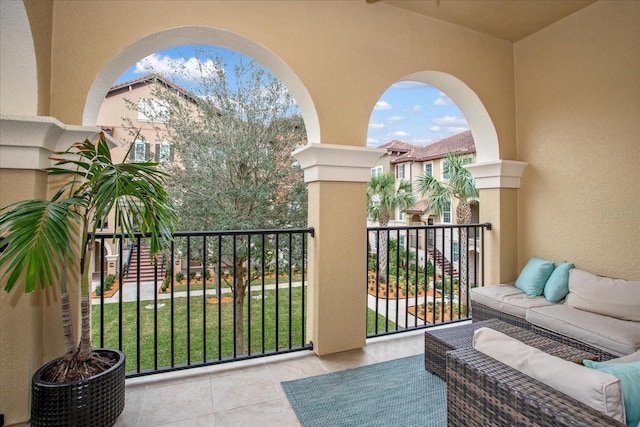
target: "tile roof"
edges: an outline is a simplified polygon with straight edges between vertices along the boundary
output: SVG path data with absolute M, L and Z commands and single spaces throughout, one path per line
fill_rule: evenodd
M 418 200 L 413 206 L 403 210 L 405 211 L 403 212 L 410 214 L 424 214 L 428 209 L 429 208 L 428 203 L 426 200 Z
M 416 148 L 416 147 L 408 143 L 403 142 L 398 140 L 394 140 L 382 145 L 377 148 L 385 148 L 389 152 L 400 152 L 404 153 Z
M 115 92 L 121 89 L 129 86 L 140 85 L 152 82 L 160 82 L 167 86 L 171 87 L 175 89 L 190 99 L 194 100 L 197 97 L 193 93 L 186 89 L 180 86 L 163 76 L 159 74 L 155 73 L 151 73 L 136 79 L 129 80 L 113 86 L 109 89 L 109 93 Z
M 387 144 L 398 142 L 412 148 L 404 154 L 392 159 L 390 163 L 401 163 L 411 161 L 426 161 L 435 159 L 444 158 L 450 152 L 458 154 L 464 154 L 475 153 L 475 144 L 470 130 L 469 130 L 441 140 L 426 146 L 415 146 L 397 141 L 393 141 Z M 386 144 L 381 147 L 385 147 Z

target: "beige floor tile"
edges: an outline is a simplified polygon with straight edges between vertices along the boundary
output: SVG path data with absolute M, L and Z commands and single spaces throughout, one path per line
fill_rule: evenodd
M 370 356 L 378 362 L 382 362 L 424 353 L 424 331 L 418 333 L 414 333 L 405 337 L 394 339 L 384 338 L 370 339 L 364 351 Z
M 219 376 L 211 376 L 211 390 L 213 397 L 214 408 L 216 413 L 231 409 L 265 402 L 281 397 L 281 392 L 278 385 L 264 366 L 245 369 L 234 374 Z
M 279 361 L 273 361 L 265 365 L 267 369 L 271 374 L 277 383 L 321 374 L 329 372 L 324 365 L 314 354 L 310 353 L 302 357 L 295 358 Z
M 147 386 L 142 404 L 138 421 L 138 426 L 156 426 L 214 413 L 214 408 L 210 377 L 206 377 L 198 381 L 176 382 Z
M 376 363 L 375 359 L 370 356 L 362 349 L 358 349 L 322 356 L 320 356 L 319 359 L 329 372 L 357 367 Z
M 206 415 L 184 419 L 179 421 L 171 422 L 167 424 L 162 424 L 161 427 L 208 427 L 217 426 L 216 418 L 215 414 L 208 414 Z
M 262 403 L 245 407 L 238 408 L 216 413 L 215 427 L 247 427 L 251 426 L 268 427 L 296 427 L 300 426 L 294 413 L 281 399 Z

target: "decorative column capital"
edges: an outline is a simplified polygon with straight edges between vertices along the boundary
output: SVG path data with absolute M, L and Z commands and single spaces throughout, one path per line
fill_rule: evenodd
M 53 117 L 39 116 L 22 116 L 1 114 L 0 119 L 0 169 L 43 169 L 52 165 L 49 158 L 53 153 L 66 150 L 74 143 L 89 138 L 95 138 L 100 131 L 100 127 L 94 127 L 70 125 L 65 125 Z
M 310 143 L 292 152 L 292 155 L 299 163 L 304 172 L 305 182 L 324 181 L 359 182 L 368 182 L 371 178 L 371 169 L 376 163 L 378 159 L 386 153 L 386 149 L 374 149 L 362 147 L 314 143 Z
M 527 162 L 508 160 L 496 160 L 498 161 L 468 164 L 464 166 L 471 174 L 476 181 L 476 186 L 478 189 L 501 188 L 520 188 L 520 179 L 525 168 L 528 164 Z

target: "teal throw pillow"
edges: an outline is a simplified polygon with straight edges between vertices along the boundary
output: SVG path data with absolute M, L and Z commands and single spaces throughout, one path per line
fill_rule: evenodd
M 620 381 L 625 408 L 626 424 L 631 427 L 636 427 L 640 422 L 640 361 L 629 363 L 613 363 L 597 362 L 589 360 L 584 360 L 583 363 L 586 367 L 608 373 L 617 377 Z
M 531 297 L 542 295 L 546 281 L 553 272 L 555 265 L 552 261 L 548 261 L 537 257 L 531 257 L 521 272 L 515 283 L 515 287 L 521 290 Z
M 556 266 L 552 273 L 545 284 L 543 293 L 546 299 L 550 302 L 556 303 L 566 297 L 569 291 L 568 283 L 570 270 L 575 267 L 573 263 L 563 262 Z

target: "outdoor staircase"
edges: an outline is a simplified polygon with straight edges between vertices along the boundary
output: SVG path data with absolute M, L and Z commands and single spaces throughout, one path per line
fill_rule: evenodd
M 442 253 L 442 252 L 433 246 L 429 245 L 427 249 L 429 256 L 433 261 L 434 266 L 436 271 L 440 271 L 443 275 L 448 277 L 451 271 L 453 278 L 459 278 L 459 273 L 455 267 L 450 262 Z
M 130 282 L 137 282 L 137 272 L 139 267 L 140 273 L 140 282 L 150 282 L 154 281 L 155 275 L 155 269 L 154 262 L 149 253 L 149 247 L 145 246 L 139 247 L 135 245 L 132 249 L 129 266 L 125 280 L 125 283 Z M 158 274 L 157 277 L 158 282 L 160 282 L 164 279 L 166 267 L 164 263 L 160 262 L 157 267 Z M 138 266 L 138 250 L 140 250 L 140 263 Z

